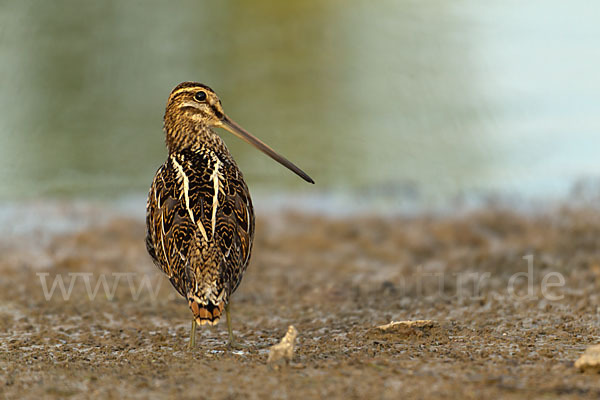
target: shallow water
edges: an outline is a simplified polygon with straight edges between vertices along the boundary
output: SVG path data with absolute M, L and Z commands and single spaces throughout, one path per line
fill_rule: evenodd
M 255 193 L 340 194 L 340 207 L 358 201 L 412 199 L 425 204 L 440 204 L 461 195 L 485 192 L 508 193 L 542 197 L 563 195 L 576 179 L 600 177 L 600 166 L 595 153 L 600 143 L 600 98 L 600 59 L 598 14 L 600 5 L 579 0 L 569 3 L 557 0 L 511 1 L 379 1 L 376 6 L 366 1 L 244 2 L 94 2 L 40 1 L 0 2 L 0 72 L 4 78 L 0 95 L 0 200 L 70 195 L 102 197 L 143 194 L 165 155 L 161 120 L 167 93 L 181 80 L 199 80 L 212 86 L 221 95 L 227 114 L 287 156 L 312 175 L 319 185 L 313 188 L 228 134 L 226 140 Z

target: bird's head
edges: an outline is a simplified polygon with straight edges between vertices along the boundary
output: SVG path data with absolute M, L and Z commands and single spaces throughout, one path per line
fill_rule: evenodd
M 190 82 L 184 82 L 175 87 L 169 97 L 165 117 L 165 123 L 170 122 L 177 122 L 189 126 L 221 127 L 223 118 L 225 117 L 221 103 L 215 92 L 209 87 L 200 83 Z
M 194 142 L 194 135 L 199 135 L 213 128 L 222 128 L 254 146 L 310 183 L 315 183 L 307 174 L 287 159 L 276 152 L 270 147 L 237 124 L 224 113 L 221 102 L 215 92 L 208 86 L 194 82 L 184 82 L 175 87 L 171 93 L 168 100 L 164 119 L 167 136 L 167 144 L 171 150 L 180 143 Z

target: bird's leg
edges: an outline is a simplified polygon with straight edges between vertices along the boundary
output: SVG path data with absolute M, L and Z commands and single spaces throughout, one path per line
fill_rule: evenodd
M 192 319 L 192 323 L 191 330 L 189 345 L 188 347 L 190 350 L 194 348 L 195 347 L 196 329 L 196 324 L 197 326 L 195 319 Z
M 240 344 L 236 343 L 233 333 L 232 328 L 230 311 L 229 307 L 229 303 L 225 305 L 226 316 L 229 338 L 229 348 L 233 349 L 237 349 L 244 348 L 244 346 Z
M 225 306 L 226 316 L 226 320 L 228 329 L 229 337 L 229 346 L 233 348 L 235 343 L 232 329 L 230 311 L 229 307 L 229 303 L 228 302 Z

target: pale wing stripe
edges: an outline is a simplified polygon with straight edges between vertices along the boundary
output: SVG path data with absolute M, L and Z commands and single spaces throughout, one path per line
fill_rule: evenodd
M 178 178 L 183 181 L 183 193 L 185 201 L 186 208 L 192 222 L 193 223 L 197 225 L 200 230 L 202 235 L 206 242 L 208 242 L 207 234 L 203 226 L 201 220 L 196 224 L 195 219 L 192 211 L 189 205 L 189 180 L 183 169 L 183 167 L 177 162 L 173 156 L 170 157 L 178 173 Z
M 200 230 L 203 237 L 206 242 L 208 242 L 208 239 L 206 231 L 203 225 L 201 220 L 199 220 L 197 224 L 197 225 Z
M 199 220 L 197 224 L 197 225 L 200 230 L 203 237 L 206 242 L 208 242 L 208 239 L 206 231 L 203 225 L 201 220 Z
M 189 180 L 183 169 L 183 167 L 177 162 L 172 155 L 171 160 L 173 164 L 177 170 L 178 175 L 178 179 L 183 182 L 183 193 L 185 201 L 185 205 L 191 219 L 193 223 L 195 223 L 195 219 L 192 211 L 189 206 Z
M 165 235 L 164 224 L 164 213 L 161 209 L 160 213 L 161 227 L 161 245 L 165 260 L 169 273 L 168 272 L 168 276 L 170 279 L 173 275 L 173 273 L 169 263 L 169 258 L 165 249 L 164 240 Z
M 215 164 L 213 172 L 211 176 L 211 180 L 213 180 L 214 184 L 214 193 L 213 200 L 212 217 L 211 221 L 212 225 L 212 234 L 214 238 L 214 236 L 216 225 L 216 214 L 218 206 L 219 182 L 219 171 L 221 164 L 220 160 L 217 157 Z

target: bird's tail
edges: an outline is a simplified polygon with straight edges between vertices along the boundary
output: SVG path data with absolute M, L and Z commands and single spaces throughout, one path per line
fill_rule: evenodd
M 193 299 L 189 299 L 189 306 L 193 313 L 195 320 L 198 325 L 208 324 L 210 325 L 214 325 L 218 324 L 224 308 L 225 302 L 221 301 L 218 305 L 216 305 L 209 301 L 205 304 L 201 304 Z

